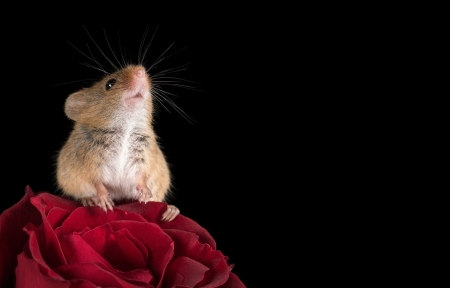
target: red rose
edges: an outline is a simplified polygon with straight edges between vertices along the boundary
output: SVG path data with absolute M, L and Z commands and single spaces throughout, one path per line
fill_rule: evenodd
M 216 249 L 216 243 L 207 231 L 189 218 L 179 215 L 171 222 L 160 221 L 162 214 L 167 208 L 167 204 L 156 202 L 143 203 L 135 202 L 115 206 L 114 212 L 106 213 L 97 207 L 84 207 L 77 203 L 48 193 L 41 193 L 35 196 L 30 187 L 27 186 L 25 195 L 20 202 L 0 214 L 0 287 L 80 287 L 245 287 L 235 274 L 231 272 L 225 256 Z

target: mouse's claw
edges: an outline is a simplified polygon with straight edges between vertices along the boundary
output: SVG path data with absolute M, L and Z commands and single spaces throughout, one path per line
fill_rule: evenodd
M 178 215 L 180 214 L 180 210 L 176 207 L 172 205 L 168 205 L 167 210 L 164 212 L 161 220 L 164 221 L 170 222 L 171 221 Z
M 104 197 L 97 197 L 99 198 L 99 202 L 97 204 L 103 211 L 107 212 L 108 209 L 112 211 L 113 211 L 114 203 L 110 197 L 108 196 Z
M 90 197 L 88 198 L 82 198 L 81 201 L 82 205 L 85 206 L 95 206 L 95 204 L 92 198 Z
M 109 210 L 113 211 L 114 203 L 110 197 L 106 194 L 107 195 L 103 195 L 92 197 L 86 197 L 81 199 L 81 202 L 83 206 L 96 206 L 100 207 L 103 211 L 107 212 L 109 208 Z

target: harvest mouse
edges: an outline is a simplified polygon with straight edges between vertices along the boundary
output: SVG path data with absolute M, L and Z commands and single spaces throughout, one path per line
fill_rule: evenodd
M 156 201 L 161 202 L 165 200 L 171 185 L 170 169 L 158 144 L 158 139 L 153 129 L 152 80 L 144 67 L 140 65 L 128 65 L 105 77 L 88 88 L 84 88 L 70 95 L 66 100 L 64 109 L 67 117 L 75 121 L 73 130 L 58 155 L 56 176 L 58 185 L 64 194 L 70 196 L 79 201 L 85 206 L 98 206 L 107 213 L 107 209 L 113 210 L 114 200 L 136 199 L 140 202 Z M 172 205 L 168 205 L 168 209 L 163 215 L 162 220 L 171 221 L 180 213 L 179 209 Z

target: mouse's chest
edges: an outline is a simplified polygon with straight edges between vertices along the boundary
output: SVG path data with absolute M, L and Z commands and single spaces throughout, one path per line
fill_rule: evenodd
M 105 146 L 105 150 L 103 154 L 103 161 L 102 165 L 107 169 L 121 173 L 134 170 L 140 166 L 144 162 L 145 149 L 148 149 L 149 145 L 149 136 L 142 132 L 137 130 L 132 130 L 124 133 L 117 133 L 111 137 Z
M 145 164 L 145 155 L 149 145 L 149 136 L 139 131 L 132 131 L 129 133 L 119 133 L 110 138 L 102 153 L 102 161 L 100 165 L 102 182 L 115 197 L 129 197 L 129 195 L 134 195 L 137 182 Z

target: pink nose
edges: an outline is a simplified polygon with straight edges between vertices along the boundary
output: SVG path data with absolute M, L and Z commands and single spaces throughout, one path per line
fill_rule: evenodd
M 145 71 L 142 67 L 140 70 L 139 68 L 136 72 L 137 77 L 144 77 L 145 73 Z

